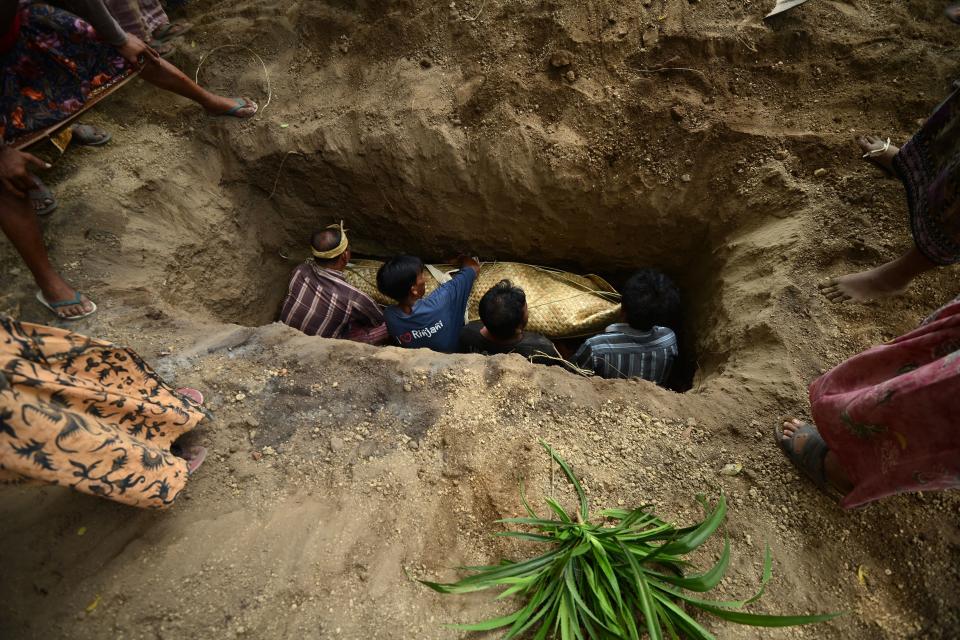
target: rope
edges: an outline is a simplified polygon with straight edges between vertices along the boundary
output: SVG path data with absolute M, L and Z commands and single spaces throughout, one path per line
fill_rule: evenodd
M 245 50 L 253 54 L 260 63 L 263 69 L 265 75 L 267 90 L 267 99 L 265 104 L 259 108 L 257 112 L 253 117 L 257 116 L 269 106 L 272 98 L 272 91 L 269 72 L 263 60 L 255 51 L 243 45 L 233 44 L 225 44 L 217 47 L 201 57 L 195 73 L 195 82 L 199 85 L 199 73 L 201 68 L 214 52 L 226 48 L 237 48 Z
M 298 151 L 288 151 L 284 156 L 281 162 L 274 182 L 273 187 L 268 197 L 268 200 L 274 196 L 276 192 L 279 180 L 282 174 L 282 170 L 285 163 L 288 157 L 292 154 L 301 155 Z

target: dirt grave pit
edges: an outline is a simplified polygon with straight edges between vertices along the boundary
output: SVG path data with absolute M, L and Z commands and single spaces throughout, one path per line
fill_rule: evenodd
M 249 123 L 207 119 L 194 107 L 135 82 L 88 117 L 115 134 L 103 149 L 71 149 L 45 177 L 62 203 L 43 228 L 55 263 L 101 306 L 97 315 L 70 328 L 135 347 L 172 382 L 203 389 L 217 419 L 194 435 L 212 454 L 172 511 L 144 514 L 58 488 L 4 487 L 0 504 L 0 559 L 10 580 L 0 581 L 0 637 L 245 637 L 456 638 L 440 624 L 507 612 L 482 595 L 457 600 L 426 592 L 406 576 L 454 579 L 453 566 L 519 556 L 525 549 L 487 535 L 494 519 L 520 514 L 516 480 L 524 478 L 535 503 L 552 489 L 538 437 L 556 446 L 588 484 L 593 509 L 655 502 L 661 514 L 685 523 L 698 515 L 694 494 L 728 495 L 734 562 L 719 597 L 743 597 L 756 583 L 763 542 L 773 546 L 775 577 L 760 607 L 771 612 L 850 611 L 836 622 L 807 629 L 759 630 L 706 623 L 723 638 L 952 638 L 960 622 L 956 495 L 899 496 L 854 513 L 842 513 L 801 478 L 770 442 L 771 424 L 782 415 L 805 415 L 808 381 L 852 354 L 904 332 L 955 293 L 955 269 L 926 274 L 904 297 L 870 306 L 831 306 L 815 292 L 818 279 L 882 263 L 909 246 L 902 188 L 857 159 L 853 132 L 882 133 L 902 142 L 945 93 L 956 67 L 955 31 L 934 1 L 811 2 L 768 24 L 758 3 L 655 0 L 651 2 L 331 2 L 194 0 L 189 6 L 193 30 L 173 61 L 190 72 L 216 45 L 241 41 L 262 56 L 270 74 L 271 104 Z M 433 354 L 312 339 L 273 323 L 291 267 L 279 250 L 304 245 L 312 228 L 346 218 L 358 253 L 383 256 L 402 250 L 437 260 L 460 248 L 488 257 L 611 274 L 650 264 L 666 270 L 682 288 L 698 367 L 691 391 L 681 396 L 642 382 L 587 380 L 508 357 Z M 267 101 L 263 68 L 245 51 L 231 48 L 205 61 L 200 80 L 214 89 Z M 2 243 L 0 307 L 27 320 L 49 322 L 16 255 Z M 716 472 L 731 461 L 745 466 L 733 479 Z

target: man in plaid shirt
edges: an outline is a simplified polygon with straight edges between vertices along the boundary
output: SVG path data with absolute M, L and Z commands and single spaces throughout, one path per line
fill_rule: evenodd
M 385 344 L 389 339 L 381 308 L 373 299 L 346 282 L 343 272 L 351 257 L 347 235 L 342 222 L 314 233 L 311 241 L 313 258 L 298 266 L 293 272 L 280 317 L 282 322 L 307 334 L 330 338 L 343 338 L 371 344 Z

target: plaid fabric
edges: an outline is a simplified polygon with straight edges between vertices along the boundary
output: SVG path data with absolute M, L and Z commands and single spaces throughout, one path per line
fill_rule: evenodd
M 352 326 L 343 337 L 349 340 L 375 345 L 381 345 L 386 344 L 390 341 L 388 330 L 385 322 L 374 327 Z
M 133 34 L 148 44 L 152 38 L 153 31 L 159 27 L 169 23 L 169 19 L 159 1 L 160 0 L 104 0 L 104 3 L 125 32 Z
M 382 311 L 372 299 L 346 282 L 341 272 L 321 267 L 309 259 L 294 270 L 281 313 L 282 322 L 307 334 L 331 338 L 346 338 L 376 344 L 387 339 Z
M 672 330 L 662 327 L 654 327 L 649 331 L 639 331 L 624 323 L 617 323 L 607 327 L 605 332 L 587 339 L 574 355 L 573 361 L 579 367 L 592 370 L 598 375 L 607 378 L 628 378 L 639 377 L 662 385 L 669 379 L 673 364 L 679 354 L 676 337 Z

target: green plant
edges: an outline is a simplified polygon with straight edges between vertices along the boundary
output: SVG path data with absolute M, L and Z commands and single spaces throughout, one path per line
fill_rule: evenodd
M 656 517 L 648 505 L 630 511 L 617 509 L 600 512 L 610 525 L 590 523 L 587 496 L 566 462 L 547 443 L 541 443 L 575 488 L 579 501 L 579 509 L 572 518 L 552 497 L 545 500 L 557 519 L 538 518 L 526 499 L 522 482 L 520 486 L 521 501 L 530 517 L 501 519 L 497 522 L 529 526 L 538 532 L 509 531 L 496 534 L 552 546 L 545 554 L 519 562 L 504 561 L 492 566 L 462 567 L 475 573 L 451 584 L 420 581 L 437 592 L 455 594 L 506 586 L 497 599 L 515 596 L 525 599 L 526 605 L 509 615 L 474 624 L 451 625 L 461 630 L 484 631 L 507 627 L 506 639 L 537 629 L 532 638 L 538 640 L 559 634 L 563 640 L 584 640 L 588 638 L 620 638 L 638 640 L 644 627 L 651 640 L 687 638 L 705 640 L 715 637 L 688 613 L 689 606 L 735 623 L 767 627 L 781 627 L 825 621 L 840 615 L 780 616 L 749 613 L 739 610 L 760 598 L 773 572 L 769 546 L 766 550 L 760 587 L 750 599 L 735 601 L 717 601 L 698 598 L 687 592 L 706 592 L 714 588 L 726 573 L 730 558 L 729 539 L 725 539 L 723 551 L 717 563 L 706 572 L 685 576 L 685 570 L 692 566 L 684 557 L 705 543 L 725 519 L 726 501 L 722 495 L 712 513 L 703 497 L 699 497 L 708 516 L 696 525 L 679 528 Z

